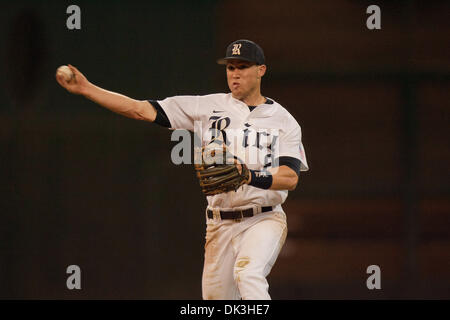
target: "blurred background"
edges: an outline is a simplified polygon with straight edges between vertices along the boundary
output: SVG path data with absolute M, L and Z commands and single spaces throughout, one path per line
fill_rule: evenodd
M 290 192 L 284 208 L 288 216 L 288 239 L 269 277 L 270 291 L 273 299 L 450 299 L 450 152 L 449 148 L 450 98 L 450 3 L 446 1 L 279 0 L 211 1 L 17 1 L 4 1 L 0 15 L 0 299 L 201 299 L 201 279 L 205 230 L 204 211 L 206 204 L 191 166 L 171 164 L 171 130 L 118 116 L 79 96 L 70 95 L 56 83 L 54 76 L 57 66 L 70 63 L 76 66 L 96 85 L 139 99 L 161 99 L 172 95 L 228 92 L 223 68 L 214 61 L 224 55 L 227 44 L 237 39 L 252 39 L 264 48 L 269 71 L 263 80 L 263 94 L 284 105 L 300 123 L 310 171 L 301 174 L 297 190 Z M 81 290 L 66 289 L 66 268 L 74 263 L 82 268 Z M 376 3 L 381 9 L 381 30 L 366 29 L 367 7 Z M 81 30 L 68 30 L 66 8 L 73 3 L 81 8 Z M 381 270 L 381 290 L 367 290 L 367 266 L 378 265 Z

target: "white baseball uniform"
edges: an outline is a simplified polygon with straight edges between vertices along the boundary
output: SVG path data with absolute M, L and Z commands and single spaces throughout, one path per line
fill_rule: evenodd
M 212 217 L 206 215 L 207 228 L 206 232 L 205 255 L 202 285 L 203 299 L 269 299 L 267 277 L 284 243 L 287 234 L 286 217 L 281 205 L 287 199 L 288 190 L 275 190 L 261 189 L 245 184 L 236 191 L 207 196 L 208 205 L 207 210 L 213 213 Z M 149 100 L 159 112 L 165 113 L 172 129 L 184 129 L 193 131 L 200 137 L 203 147 L 215 139 L 221 141 L 253 170 L 261 170 L 268 167 L 277 167 L 276 161 L 287 157 L 299 160 L 301 171 L 308 171 L 308 166 L 301 138 L 301 128 L 292 115 L 278 103 L 271 99 L 266 99 L 265 103 L 251 109 L 243 102 L 235 98 L 230 93 L 201 96 L 177 96 L 158 101 Z M 238 219 L 220 219 L 220 211 L 236 211 L 252 208 L 254 216 Z

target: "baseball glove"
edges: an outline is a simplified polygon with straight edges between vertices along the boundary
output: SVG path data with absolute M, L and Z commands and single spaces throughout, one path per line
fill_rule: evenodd
M 226 147 L 211 149 L 204 148 L 203 146 L 201 154 L 201 163 L 196 163 L 195 168 L 198 179 L 203 192 L 206 195 L 213 195 L 231 191 L 235 191 L 249 180 L 249 170 L 245 164 L 239 161 L 239 159 L 228 152 Z

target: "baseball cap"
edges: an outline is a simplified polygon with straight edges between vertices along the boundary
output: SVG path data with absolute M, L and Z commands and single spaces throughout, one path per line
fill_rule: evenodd
M 265 64 L 265 59 L 263 51 L 261 47 L 254 42 L 249 40 L 241 39 L 243 40 L 237 40 L 231 43 L 227 48 L 225 57 L 217 60 L 217 64 L 226 64 L 227 60 L 234 59 L 239 59 L 247 61 L 254 62 L 259 65 Z

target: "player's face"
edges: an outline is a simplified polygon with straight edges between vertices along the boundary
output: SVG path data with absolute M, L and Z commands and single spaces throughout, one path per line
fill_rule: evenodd
M 234 98 L 241 100 L 243 100 L 256 92 L 259 93 L 261 81 L 261 77 L 265 74 L 265 65 L 257 65 L 254 63 L 235 59 L 237 60 L 229 60 L 226 67 L 227 73 L 227 79 L 228 85 L 231 91 Z

